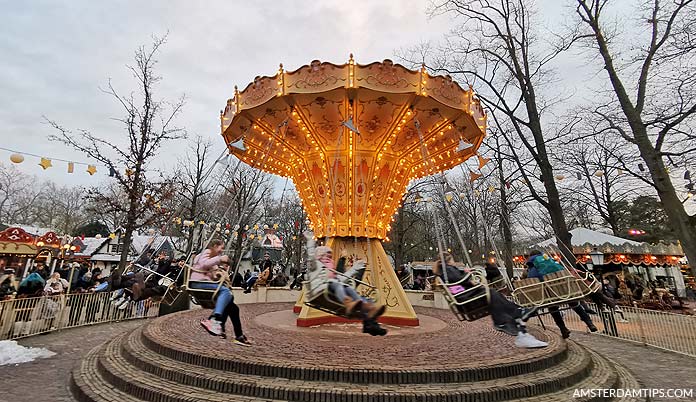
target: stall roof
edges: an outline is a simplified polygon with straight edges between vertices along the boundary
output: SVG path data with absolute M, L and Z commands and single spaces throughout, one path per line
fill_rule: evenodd
M 571 241 L 573 246 L 583 246 L 587 244 L 600 246 L 606 244 L 615 245 L 626 245 L 641 246 L 643 243 L 592 230 L 585 228 L 577 228 L 570 231 L 572 235 Z M 537 246 L 542 247 L 547 247 L 552 245 L 556 245 L 556 238 L 554 237 L 538 243 Z

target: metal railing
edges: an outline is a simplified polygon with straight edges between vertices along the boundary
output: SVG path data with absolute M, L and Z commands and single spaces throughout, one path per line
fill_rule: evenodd
M 77 293 L 73 294 L 15 299 L 0 301 L 0 340 L 15 339 L 72 327 L 139 318 L 157 317 L 159 311 L 159 303 L 148 300 L 136 302 L 131 302 L 123 309 L 119 309 L 111 299 L 112 293 Z
M 599 330 L 596 334 L 627 340 L 691 356 L 696 356 L 696 316 L 630 307 L 620 306 L 618 310 L 601 309 L 593 303 L 588 303 L 589 307 L 598 314 L 590 316 Z M 588 331 L 587 326 L 573 310 L 563 310 L 563 317 L 567 327 L 572 330 L 579 331 Z M 546 326 L 556 326 L 550 316 L 544 316 L 543 321 Z

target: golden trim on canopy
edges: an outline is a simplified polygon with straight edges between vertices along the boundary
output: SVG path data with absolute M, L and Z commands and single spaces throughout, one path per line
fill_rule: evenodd
M 362 65 L 354 63 L 352 56 L 347 64 L 337 65 L 316 60 L 294 71 L 285 71 L 281 65 L 276 75 L 269 77 L 258 77 L 241 91 L 235 90 L 234 98 L 229 99 L 220 116 L 222 136 L 229 145 L 243 138 L 246 151 L 230 145 L 229 151 L 249 165 L 293 180 L 317 236 L 362 236 L 384 239 L 389 230 L 392 219 L 411 180 L 452 168 L 474 155 L 484 139 L 487 117 L 471 88 L 463 89 L 448 76 L 431 76 L 425 69 L 411 70 L 389 60 Z M 423 135 L 423 144 L 430 161 L 424 161 L 417 126 Z M 474 145 L 458 153 L 457 147 L 461 139 Z

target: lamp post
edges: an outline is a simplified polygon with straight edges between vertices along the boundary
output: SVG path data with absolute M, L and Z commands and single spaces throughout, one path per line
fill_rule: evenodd
M 592 271 L 593 270 L 595 266 L 599 266 L 604 265 L 604 254 L 595 248 L 589 255 L 590 256 L 590 260 L 587 264 L 590 271 Z

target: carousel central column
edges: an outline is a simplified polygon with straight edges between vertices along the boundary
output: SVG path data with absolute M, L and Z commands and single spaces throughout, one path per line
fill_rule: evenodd
M 382 246 L 381 240 L 386 238 L 410 181 L 453 168 L 475 154 L 485 135 L 486 116 L 472 89 L 462 88 L 448 76 L 430 76 L 424 66 L 419 70 L 410 70 L 389 60 L 362 65 L 356 64 L 351 55 L 347 63 L 339 65 L 316 60 L 294 71 L 285 71 L 281 65 L 276 75 L 258 77 L 240 92 L 237 88 L 220 115 L 221 132 L 232 153 L 251 166 L 276 175 L 292 178 L 313 233 L 319 238 L 326 238 L 336 257 L 344 253 L 367 262 L 363 280 L 376 288 L 377 303 L 386 305 L 387 310 L 379 321 L 399 325 L 418 325 L 418 319 Z M 339 321 L 343 319 L 306 307 L 301 296 L 296 306 L 299 311 L 297 325 L 306 326 Z M 430 160 L 425 160 L 421 151 L 425 147 Z

